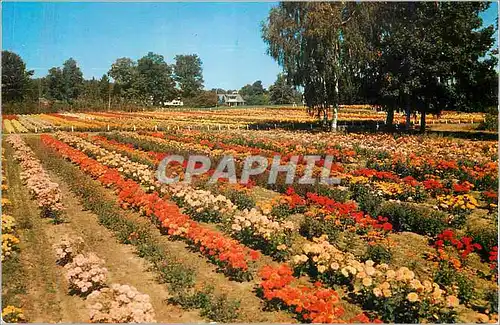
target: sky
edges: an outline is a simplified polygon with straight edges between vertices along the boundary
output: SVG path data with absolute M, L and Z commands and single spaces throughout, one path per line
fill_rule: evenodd
M 77 61 L 86 79 L 99 78 L 108 71 L 116 58 L 127 57 L 137 60 L 151 51 L 163 55 L 167 63 L 172 64 L 176 54 L 198 54 L 203 63 L 203 75 L 206 88 L 239 89 L 246 84 L 261 80 L 266 88 L 273 83 L 281 69 L 273 59 L 266 54 L 266 46 L 261 37 L 261 24 L 267 17 L 269 10 L 277 4 L 273 2 L 247 3 L 238 2 L 212 3 L 175 2 L 165 3 L 133 3 L 129 2 L 115 3 L 48 3 L 4 2 L 2 6 L 2 48 L 19 54 L 26 63 L 28 70 L 35 70 L 35 77 L 45 76 L 51 67 L 59 66 L 71 56 Z M 482 16 L 486 24 L 493 24 L 498 14 L 498 3 L 495 2 Z

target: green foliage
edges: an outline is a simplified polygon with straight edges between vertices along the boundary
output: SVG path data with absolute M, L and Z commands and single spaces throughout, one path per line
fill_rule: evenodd
M 438 234 L 443 230 L 450 226 L 463 226 L 457 222 L 463 219 L 455 219 L 455 223 L 449 224 L 447 216 L 445 213 L 431 209 L 417 206 L 408 203 L 386 202 L 365 185 L 359 184 L 353 184 L 351 188 L 354 198 L 358 203 L 360 209 L 372 216 L 383 216 L 388 218 L 395 231 L 409 231 L 425 235 L 433 236 Z
M 289 216 L 294 213 L 293 209 L 291 209 L 289 205 L 285 203 L 281 203 L 283 204 L 278 204 L 273 206 L 271 211 L 271 215 L 277 219 L 279 220 L 283 220 L 287 218 Z
M 498 291 L 493 289 L 494 290 L 490 290 L 485 294 L 485 298 L 488 302 L 490 312 L 494 313 L 498 313 L 499 300 L 499 296 Z
M 450 226 L 447 221 L 447 215 L 442 212 L 405 203 L 389 202 L 385 202 L 380 208 L 379 215 L 387 217 L 396 231 L 408 231 L 417 233 L 422 235 L 435 236 L 437 235 Z
M 305 217 L 301 223 L 299 230 L 301 235 L 311 240 L 312 238 L 321 236 L 324 234 L 328 235 L 328 239 L 333 242 L 338 237 L 339 233 L 343 230 L 338 228 L 333 220 L 320 220 L 310 217 Z
M 381 197 L 375 193 L 367 186 L 360 184 L 355 184 L 351 186 L 351 190 L 353 193 L 353 197 L 358 203 L 359 209 L 365 212 L 371 216 L 378 216 L 380 213 L 380 207 L 383 201 Z
M 185 308 L 190 309 L 194 308 L 201 309 L 200 316 L 208 318 L 216 322 L 227 323 L 234 321 L 238 318 L 239 312 L 240 302 L 235 300 L 229 299 L 226 294 L 218 295 L 214 294 L 214 286 L 208 285 L 201 290 L 190 294 L 185 294 L 181 296 L 177 296 L 169 300 L 174 303 L 179 304 Z
M 26 96 L 29 85 L 29 79 L 32 74 L 33 76 L 33 71 L 26 71 L 26 65 L 19 55 L 9 51 L 2 51 L 2 55 L 1 59 L 2 63 L 2 102 L 6 103 L 23 100 Z
M 267 21 L 262 28 L 262 36 L 268 47 L 268 52 L 282 67 L 293 85 L 303 87 L 305 100 L 310 113 L 326 119 L 326 114 L 332 106 L 336 109 L 339 103 L 339 84 L 347 80 L 348 76 L 362 67 L 366 57 L 373 53 L 367 45 L 365 27 L 371 20 L 370 15 L 372 4 L 368 3 L 346 2 L 282 2 L 271 10 Z
M 232 190 L 228 191 L 230 192 L 225 193 L 227 198 L 241 210 L 247 209 L 249 210 L 255 207 L 255 200 L 249 195 L 242 191 Z
M 108 73 L 115 81 L 117 95 L 121 97 L 126 101 L 132 101 L 138 97 L 138 84 L 137 86 L 138 79 L 137 66 L 135 62 L 129 58 L 119 58 L 112 64 L 111 68 Z
M 365 260 L 371 260 L 377 263 L 389 263 L 391 259 L 392 255 L 389 249 L 380 244 L 377 244 L 373 245 L 368 245 L 368 247 L 365 256 Z
M 46 94 L 51 99 L 70 103 L 79 98 L 84 84 L 83 75 L 74 58 L 70 58 L 64 62 L 62 68 L 58 67 L 54 67 L 50 69 L 48 74 L 45 78 Z
M 228 323 L 236 320 L 239 316 L 239 312 L 240 302 L 235 300 L 229 299 L 226 294 L 221 294 L 223 295 L 212 296 L 209 302 L 206 306 L 203 306 L 200 315 L 208 318 L 216 322 L 224 323 Z
M 434 278 L 434 282 L 444 287 L 457 286 L 458 290 L 458 298 L 463 302 L 469 302 L 474 296 L 474 283 L 467 276 L 453 268 L 448 261 L 444 261 L 439 264 L 439 268 L 435 271 Z
M 143 105 L 152 105 L 159 106 L 165 101 L 173 99 L 177 94 L 175 87 L 175 83 L 172 77 L 172 69 L 165 61 L 163 56 L 152 52 L 149 53 L 135 62 L 129 58 L 119 58 L 112 65 L 108 73 L 115 81 L 115 86 L 113 90 L 116 94 L 126 102 L 139 103 Z
M 269 104 L 269 95 L 263 86 L 261 81 L 259 80 L 252 84 L 248 84 L 242 87 L 239 93 L 245 101 L 245 105 L 262 105 Z
M 490 107 L 487 111 L 485 117 L 485 121 L 484 121 L 480 124 L 479 129 L 491 131 L 497 131 L 498 133 L 498 126 L 499 122 L 498 117 L 498 108 L 496 107 Z
M 479 226 L 471 227 L 467 230 L 467 235 L 473 238 L 473 242 L 480 244 L 483 248 L 483 252 L 487 252 L 491 251 L 494 246 L 498 246 L 498 228 L 493 226 L 489 227 Z M 486 254 L 482 257 L 487 258 Z
M 64 95 L 63 99 L 69 102 L 78 98 L 79 94 L 80 95 L 83 84 L 83 75 L 80 69 L 77 65 L 77 62 L 72 58 L 70 58 L 63 63 L 62 74 L 63 83 Z
M 175 80 L 178 84 L 181 90 L 184 100 L 195 96 L 203 89 L 202 64 L 201 59 L 195 54 L 190 55 L 177 55 L 175 58 L 174 72 L 175 76 Z M 192 106 L 195 107 L 201 107 L 199 106 Z M 210 106 L 204 106 L 207 107 L 212 107 Z
M 199 108 L 204 108 L 215 107 L 217 103 L 217 96 L 214 92 L 201 90 L 191 97 L 187 98 L 183 98 L 183 102 L 184 106 L 188 107 Z
M 48 74 L 45 79 L 47 88 L 47 97 L 54 100 L 58 100 L 62 101 L 65 97 L 64 92 L 64 81 L 62 72 L 63 71 L 59 68 L 54 67 L 49 70 Z
M 300 97 L 292 86 L 287 82 L 286 78 L 283 74 L 279 74 L 274 84 L 269 87 L 270 103 L 276 105 L 286 104 L 290 104 L 296 102 L 300 102 Z
M 158 106 L 163 102 L 172 99 L 176 96 L 175 83 L 172 77 L 172 72 L 171 68 L 164 60 L 164 56 L 150 52 L 147 55 L 138 60 L 137 65 L 137 87 L 140 95 L 139 97 L 143 103 Z

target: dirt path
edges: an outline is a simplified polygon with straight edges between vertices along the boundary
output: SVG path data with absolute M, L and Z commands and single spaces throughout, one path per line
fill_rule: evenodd
M 60 184 L 66 210 L 64 217 L 66 222 L 56 225 L 50 224 L 49 220 L 40 218 L 36 203 L 31 200 L 28 192 L 21 182 L 19 175 L 20 169 L 18 165 L 8 158 L 6 174 L 9 181 L 9 196 L 13 204 L 13 216 L 28 229 L 21 233 L 21 256 L 28 275 L 27 293 L 23 306 L 30 322 L 62 322 L 67 323 L 90 322 L 84 299 L 67 294 L 67 284 L 64 277 L 64 269 L 56 265 L 56 260 L 52 246 L 60 240 L 65 234 L 83 237 L 85 244 L 85 251 L 93 252 L 105 260 L 105 265 L 109 272 L 108 283 L 128 284 L 149 295 L 156 314 L 156 321 L 164 323 L 201 323 L 205 322 L 196 311 L 187 312 L 176 306 L 168 305 L 165 300 L 170 296 L 165 286 L 157 283 L 152 273 L 147 270 L 148 266 L 145 261 L 134 254 L 132 247 L 118 243 L 111 232 L 97 223 L 97 216 L 87 211 L 83 211 L 79 202 L 62 180 L 53 173 L 49 172 L 51 180 Z M 10 150 L 6 156 L 12 157 Z
M 169 305 L 166 301 L 170 296 L 166 286 L 157 282 L 153 273 L 148 270 L 150 266 L 146 261 L 135 254 L 132 246 L 118 243 L 112 232 L 98 223 L 98 217 L 94 214 L 83 210 L 79 201 L 60 177 L 49 171 L 50 178 L 60 185 L 66 208 L 65 218 L 66 222 L 62 224 L 52 226 L 51 231 L 48 235 L 50 242 L 55 242 L 67 234 L 71 236 L 79 236 L 84 239 L 86 251 L 93 252 L 105 260 L 105 265 L 109 272 L 108 277 L 108 283 L 116 283 L 132 285 L 141 292 L 149 295 L 155 311 L 157 321 L 163 323 L 200 323 L 205 322 L 196 311 L 187 312 L 176 306 Z
M 51 226 L 46 219 L 40 218 L 38 207 L 30 198 L 29 194 L 19 178 L 20 167 L 12 160 L 12 148 L 6 145 L 6 170 L 9 198 L 12 203 L 12 214 L 19 226 L 20 244 L 21 253 L 20 258 L 27 281 L 26 286 L 26 294 L 22 299 L 22 305 L 29 322 L 83 322 L 86 318 L 81 313 L 83 306 L 81 299 L 66 294 L 67 290 L 62 270 L 57 266 L 50 240 L 47 235 L 47 231 Z

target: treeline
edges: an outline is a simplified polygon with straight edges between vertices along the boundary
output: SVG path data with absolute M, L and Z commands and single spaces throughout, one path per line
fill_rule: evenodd
M 425 114 L 439 114 L 442 110 L 483 111 L 492 106 L 497 106 L 498 92 L 498 75 L 496 70 L 498 49 L 494 47 L 495 33 L 498 28 L 498 18 L 495 25 L 483 26 L 480 14 L 490 6 L 489 2 L 282 2 L 271 10 L 267 22 L 263 25 L 262 36 L 268 47 L 268 52 L 283 68 L 292 84 L 303 87 L 305 100 L 311 114 L 315 114 L 333 129 L 336 129 L 338 105 L 360 102 L 378 105 L 387 111 L 388 123 L 392 123 L 395 110 L 406 113 L 408 126 L 412 113 L 421 112 L 421 127 L 425 129 Z
M 177 55 L 173 64 L 167 64 L 163 56 L 151 52 L 136 61 L 129 58 L 119 58 L 113 63 L 108 72 L 98 79 L 85 80 L 78 64 L 72 57 L 67 60 L 59 67 L 54 67 L 48 70 L 47 76 L 40 78 L 32 78 L 34 72 L 27 70 L 26 65 L 20 56 L 10 51 L 2 51 L 2 90 L 3 114 L 14 114 L 52 112 L 60 111 L 125 110 L 132 111 L 164 106 L 166 102 L 176 99 L 181 99 L 186 107 L 217 107 L 218 99 L 217 94 L 233 92 L 233 90 L 213 89 L 209 91 L 204 90 L 202 61 L 196 54 L 188 55 Z M 282 75 L 278 75 L 277 82 L 266 90 L 260 80 L 243 87 L 239 92 L 245 100 L 247 105 L 288 104 L 301 101 L 301 94 L 294 89 Z
M 198 55 L 176 55 L 174 64 L 167 64 L 163 56 L 150 52 L 135 62 L 129 58 L 120 58 L 115 61 L 108 72 L 99 79 L 84 80 L 82 71 L 73 57 L 65 61 L 62 66 L 49 69 L 47 76 L 40 78 L 32 78 L 33 71 L 28 71 L 25 64 L 20 56 L 8 51 L 2 51 L 2 87 L 3 113 L 27 113 L 66 110 L 99 110 L 110 109 L 135 110 L 153 106 L 161 106 L 166 102 L 182 97 L 188 105 L 190 101 L 196 102 L 200 105 L 215 106 L 217 98 L 215 93 L 203 91 L 202 63 Z
M 226 90 L 219 88 L 210 90 L 219 94 L 231 94 L 235 92 L 239 93 L 245 101 L 245 105 L 278 105 L 295 104 L 300 105 L 302 102 L 302 94 L 289 83 L 283 74 L 278 74 L 277 79 L 274 84 L 269 87 L 269 89 L 264 88 L 260 79 L 251 84 L 244 85 L 240 90 Z

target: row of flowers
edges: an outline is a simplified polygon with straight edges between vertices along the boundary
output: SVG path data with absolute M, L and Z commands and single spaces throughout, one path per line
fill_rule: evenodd
M 332 171 L 335 176 L 344 179 L 345 184 L 354 183 L 370 183 L 380 194 L 388 199 L 398 199 L 404 201 L 415 201 L 420 202 L 426 199 L 428 195 L 436 197 L 438 195 L 447 194 L 456 196 L 470 192 L 474 186 L 466 180 L 453 182 L 449 181 L 444 182 L 439 180 L 440 175 L 435 175 L 430 178 L 425 179 L 421 182 L 410 176 L 401 177 L 391 171 L 380 171 L 376 169 L 370 169 L 366 168 L 356 169 L 350 172 L 346 172 L 342 166 L 333 164 Z M 121 140 L 133 139 L 154 144 L 159 148 L 168 149 L 175 152 L 181 151 L 195 153 L 208 154 L 215 159 L 223 154 L 233 154 L 242 159 L 250 153 L 254 152 L 255 148 L 238 146 L 223 147 L 214 149 L 214 145 L 202 145 L 209 140 L 194 141 L 199 138 L 180 135 L 162 134 L 158 137 L 151 133 L 144 135 L 140 135 L 132 133 L 120 133 Z M 259 154 L 264 154 L 271 159 L 273 151 L 260 151 Z M 346 151 L 339 151 L 334 148 L 330 150 L 336 150 L 342 158 L 348 156 Z M 314 170 L 314 175 L 319 174 L 321 163 L 319 163 Z M 488 181 L 484 186 L 479 186 L 489 188 L 493 183 Z M 286 155 L 288 156 L 299 153 L 293 150 Z M 496 176 L 495 170 L 491 170 L 488 175 Z M 468 209 L 474 209 L 476 206 L 469 205 Z M 446 166 L 443 161 L 438 166 L 442 165 Z M 320 152 L 322 155 L 329 150 Z M 464 165 L 463 168 L 469 168 Z M 304 168 L 298 168 L 299 171 Z M 474 179 L 466 178 L 473 181 Z M 311 152 L 317 154 L 319 152 Z
M 344 229 L 350 229 L 359 233 L 365 233 L 367 238 L 370 240 L 384 237 L 384 233 L 391 230 L 392 226 L 386 218 L 373 218 L 355 209 L 355 205 L 351 204 L 338 203 L 327 197 L 319 196 L 316 194 L 308 193 L 305 200 L 295 193 L 287 193 L 279 197 L 280 201 L 288 202 L 289 210 L 302 206 L 301 212 L 305 212 L 307 216 L 310 216 L 320 220 L 328 220 L 333 219 L 338 227 Z M 387 179 L 400 182 L 409 188 L 414 189 L 418 182 L 412 177 L 406 177 L 401 180 L 391 172 L 380 172 L 375 170 L 365 169 L 359 169 L 359 173 L 368 177 L 379 179 Z M 453 204 L 449 206 L 441 205 L 441 208 L 453 212 L 457 210 L 467 210 L 475 208 L 478 204 L 474 197 L 469 194 L 458 194 Z M 453 186 L 454 190 L 459 193 L 469 190 L 473 187 L 470 183 L 458 183 Z M 431 189 L 436 186 L 430 181 L 425 181 L 422 186 Z M 260 210 L 269 213 L 274 209 L 272 205 L 270 208 L 265 208 Z M 141 152 L 141 150 L 135 150 L 127 147 L 129 151 Z M 442 187 L 441 182 L 433 181 L 436 183 Z M 236 225 L 235 228 L 240 231 L 240 226 Z M 285 248 L 281 245 L 276 245 L 276 247 Z M 253 229 L 254 234 L 260 232 Z M 274 220 L 274 216 L 267 214 Z M 158 135 L 160 138 L 164 135 Z M 280 241 L 284 243 L 285 239 Z
M 188 214 L 197 220 L 208 222 L 222 222 L 228 225 L 228 232 L 234 237 L 243 243 L 259 249 L 279 259 L 286 257 L 286 250 L 291 244 L 292 233 L 295 228 L 291 222 L 279 223 L 272 218 L 264 215 L 261 211 L 254 208 L 250 209 L 239 210 L 229 199 L 220 193 L 216 195 L 208 190 L 194 188 L 189 185 L 181 183 L 159 186 L 159 194 L 168 193 L 173 200 L 186 210 Z M 133 150 L 126 146 L 118 146 L 114 143 L 97 137 L 89 139 L 102 146 L 100 150 L 118 150 L 125 154 L 140 155 L 141 150 Z M 89 143 L 79 140 L 79 148 L 87 148 L 91 147 Z M 146 165 L 141 165 L 141 170 L 149 167 Z M 97 159 L 109 166 L 105 160 Z M 148 161 L 154 165 L 153 160 Z M 122 160 L 127 160 L 122 155 Z M 98 149 L 92 152 L 99 152 Z M 85 138 L 85 134 L 80 136 Z
M 2 263 L 11 257 L 12 257 L 14 252 L 18 252 L 20 241 L 16 233 L 17 224 L 15 218 L 8 214 L 11 209 L 11 201 L 7 199 L 8 185 L 5 170 L 6 163 L 5 158 L 5 148 L 2 148 L 2 152 L 1 156 L 2 164 L 2 219 L 2 255 L 1 259 Z M 26 321 L 26 318 L 22 309 L 12 305 L 7 305 L 2 310 L 2 318 L 5 322 L 14 323 Z
M 10 134 L 15 133 L 24 133 L 28 132 L 28 129 L 21 124 L 22 123 L 17 120 L 14 119 L 10 120 L 7 119 L 3 120 L 3 127 L 4 133 Z
M 309 321 L 313 320 L 314 321 L 327 321 L 331 319 L 329 318 L 321 318 L 324 316 L 321 316 L 317 317 L 309 318 Z M 255 218 L 251 215 L 254 214 L 255 216 L 256 210 L 252 210 L 250 211 L 243 211 L 243 213 L 248 214 L 250 219 Z M 245 218 L 237 217 L 236 220 L 242 220 Z M 256 218 L 266 218 L 262 215 L 261 215 Z M 188 197 L 186 201 L 188 201 L 192 199 L 191 197 Z M 333 290 L 329 289 L 325 289 L 325 291 L 332 291 L 333 293 Z M 181 191 L 186 189 L 184 188 L 180 190 Z M 338 300 L 338 296 L 336 299 Z M 247 226 L 249 226 L 248 223 Z M 102 182 L 102 177 L 101 180 Z
M 70 293 L 85 298 L 87 307 L 89 311 L 90 322 L 95 323 L 151 323 L 155 322 L 155 315 L 153 307 L 147 294 L 142 294 L 134 286 L 116 284 L 106 285 L 108 273 L 108 271 L 104 266 L 104 260 L 100 258 L 94 253 L 87 253 L 83 252 L 83 239 L 80 237 L 70 237 L 66 235 L 58 243 L 54 244 L 58 265 L 64 267 L 69 287 Z
M 232 225 L 232 230 L 237 232 L 233 234 L 241 241 L 248 244 L 258 236 L 266 235 L 267 245 L 259 245 L 267 253 L 272 252 L 272 256 L 286 256 L 288 251 L 284 250 L 291 245 L 292 237 L 286 235 L 292 232 L 275 231 L 279 228 L 283 229 L 282 223 L 275 222 L 276 216 L 271 214 L 274 207 L 282 207 L 284 201 L 288 211 L 305 212 L 306 216 L 322 221 L 334 221 L 335 227 L 344 230 L 351 230 L 361 235 L 370 241 L 384 239 L 386 233 L 391 231 L 392 227 L 387 218 L 373 218 L 356 209 L 355 205 L 351 203 L 342 203 L 336 202 L 330 198 L 312 193 L 307 193 L 306 198 L 301 197 L 290 188 L 287 193 L 278 197 L 269 207 L 262 206 L 260 211 L 247 212 L 251 218 L 240 218 L 239 222 Z M 134 146 L 121 144 L 117 146 L 115 140 L 108 141 L 100 138 L 100 144 L 109 145 L 113 148 L 123 150 L 133 156 L 133 152 L 137 155 L 147 154 L 139 149 L 133 149 Z M 389 172 L 380 172 L 364 169 L 363 172 L 367 175 L 382 179 L 386 178 L 393 179 L 397 177 Z M 407 177 L 402 181 L 410 187 L 414 189 L 414 179 Z M 274 225 L 271 227 L 263 227 L 254 221 L 261 220 L 267 225 Z M 206 215 L 212 215 L 212 210 L 208 209 Z M 260 214 L 265 214 L 268 218 L 267 220 L 262 218 Z M 271 241 L 268 240 L 271 235 Z M 463 187 L 467 186 L 466 182 Z
M 55 149 L 62 155 L 80 166 L 83 170 L 88 172 L 107 186 L 113 186 L 117 192 L 122 205 L 127 208 L 134 208 L 139 210 L 159 225 L 161 229 L 171 236 L 186 240 L 190 244 L 197 248 L 200 252 L 222 268 L 227 274 L 241 280 L 249 278 L 249 266 L 259 259 L 259 253 L 243 246 L 237 242 L 192 220 L 186 215 L 180 212 L 178 206 L 163 199 L 156 192 L 147 194 L 138 183 L 130 179 L 125 180 L 117 169 L 107 167 L 68 145 L 52 137 L 43 135 L 42 140 L 46 145 Z
M 298 286 L 293 282 L 297 282 L 290 267 L 284 264 L 277 267 L 267 266 L 263 267 L 259 273 L 262 281 L 259 286 L 259 293 L 262 298 L 266 300 L 268 305 L 273 305 L 279 308 L 285 308 L 298 315 L 301 322 L 324 323 L 382 323 L 376 319 L 371 321 L 365 314 L 361 314 L 351 319 L 343 319 L 344 313 L 344 309 L 341 305 L 338 293 L 331 289 L 323 288 L 320 283 L 316 283 L 314 287 L 302 286 Z
M 226 216 L 231 222 L 231 232 L 234 237 L 246 244 L 260 249 L 265 253 L 280 259 L 287 257 L 289 248 L 293 241 L 293 231 L 298 228 L 291 222 L 276 221 L 277 217 L 270 213 L 272 209 L 254 208 L 239 211 L 235 214 L 229 212 Z M 307 199 L 302 198 L 290 188 L 286 195 L 280 196 L 280 199 L 284 199 L 289 205 L 290 210 L 307 210 L 306 214 L 319 213 L 323 208 L 327 214 L 325 219 L 329 217 L 341 218 L 342 223 L 341 227 L 346 228 L 345 224 L 350 224 L 354 221 L 356 226 L 351 230 L 356 231 L 361 227 L 366 232 L 370 230 L 378 232 L 380 237 L 386 232 L 391 230 L 392 226 L 383 218 L 376 219 L 364 214 L 356 209 L 355 205 L 351 203 L 339 203 L 329 198 L 312 193 L 307 193 Z M 228 203 L 228 208 L 213 206 L 217 200 L 213 194 L 205 190 L 195 190 L 188 185 L 175 184 L 167 187 L 174 198 L 188 196 L 181 204 L 189 206 L 191 215 L 196 215 L 204 221 L 219 221 L 219 211 L 235 212 L 234 205 L 224 197 L 218 194 L 222 201 Z M 118 144 L 113 140 L 109 141 L 99 137 L 91 138 L 110 150 L 114 149 L 134 157 L 146 153 L 138 149 L 134 149 L 128 145 Z M 315 209 L 318 205 L 321 209 Z
M 194 131 L 176 131 L 164 132 L 161 137 L 172 140 L 195 143 L 203 142 L 214 145 L 221 143 L 248 147 L 248 153 L 254 148 L 264 149 L 271 152 L 292 153 L 299 155 L 323 155 L 331 150 L 351 150 L 355 152 L 355 157 L 364 158 L 386 158 L 391 160 L 395 163 L 399 161 L 416 166 L 428 163 L 436 169 L 443 171 L 465 166 L 467 161 L 472 161 L 477 166 L 491 164 L 491 158 L 495 153 L 495 143 L 491 141 L 475 141 L 425 138 L 425 142 L 420 136 L 404 136 L 396 138 L 390 135 L 376 134 L 312 134 L 282 131 L 228 131 L 222 132 Z M 152 132 L 143 132 L 144 135 L 152 135 Z M 478 151 L 478 147 L 482 149 Z
M 41 210 L 41 216 L 51 218 L 55 222 L 59 222 L 62 213 L 64 209 L 61 192 L 58 184 L 52 181 L 42 166 L 41 162 L 37 159 L 34 153 L 24 142 L 19 135 L 12 135 L 7 137 L 7 141 L 11 144 L 15 151 L 13 156 L 19 163 L 22 169 L 20 176 L 21 179 L 36 200 Z
M 11 256 L 15 252 L 19 250 L 19 246 L 20 241 L 15 233 L 16 223 L 15 218 L 6 213 L 10 210 L 11 201 L 7 199 L 5 194 L 8 190 L 7 180 L 5 174 L 5 150 L 6 149 L 2 148 L 2 203 L 2 256 L 1 260 L 3 261 Z

